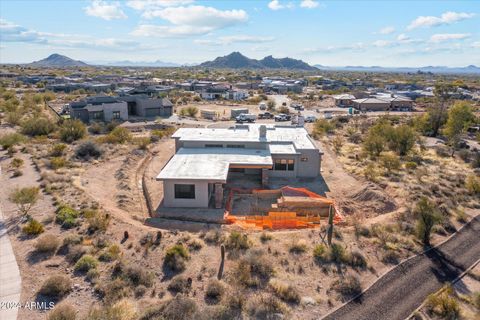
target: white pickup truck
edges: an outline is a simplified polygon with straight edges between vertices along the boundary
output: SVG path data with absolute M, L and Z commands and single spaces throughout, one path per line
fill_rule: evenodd
M 247 114 L 243 113 L 236 117 L 236 122 L 240 123 L 247 122 L 252 123 L 256 121 L 257 117 L 255 114 Z

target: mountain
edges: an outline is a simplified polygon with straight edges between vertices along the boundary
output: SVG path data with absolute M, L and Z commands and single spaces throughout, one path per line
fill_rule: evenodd
M 53 68 L 58 68 L 79 67 L 84 67 L 89 65 L 81 61 L 71 59 L 69 57 L 58 54 L 52 54 L 46 58 L 41 60 L 30 63 L 29 66 L 35 67 L 48 68 L 52 67 Z
M 398 67 L 364 66 L 351 66 L 335 67 L 325 66 L 317 64 L 315 67 L 321 70 L 332 71 L 347 71 L 370 72 L 382 72 L 407 73 L 428 72 L 432 73 L 447 74 L 476 74 L 480 73 L 480 68 L 474 65 L 470 65 L 466 67 L 457 67 L 435 66 L 427 66 L 415 68 L 413 67 Z
M 300 60 L 289 58 L 283 58 L 279 59 L 268 56 L 261 60 L 251 59 L 243 55 L 239 52 L 233 52 L 230 54 L 222 57 L 218 57 L 214 60 L 205 62 L 199 65 L 200 67 L 215 68 L 249 69 L 293 69 L 311 71 L 317 70 L 317 69 Z

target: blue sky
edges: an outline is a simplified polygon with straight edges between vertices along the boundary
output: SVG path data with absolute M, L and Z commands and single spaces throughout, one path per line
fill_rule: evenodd
M 255 58 L 267 56 L 300 58 L 310 63 L 334 66 L 357 65 L 404 66 L 446 65 L 451 66 L 480 65 L 480 1 L 332 1 L 310 0 L 253 0 L 247 1 L 151 0 L 111 1 L 96 0 L 44 1 L 1 0 L 0 5 L 0 63 L 27 62 L 41 59 L 52 53 L 58 53 L 89 62 L 130 60 L 135 61 L 152 61 L 157 60 L 180 63 L 197 63 L 236 51 Z

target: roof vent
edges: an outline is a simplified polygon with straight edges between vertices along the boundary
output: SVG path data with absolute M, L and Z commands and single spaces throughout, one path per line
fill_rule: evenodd
M 267 128 L 265 125 L 261 125 L 259 128 L 259 138 L 266 138 L 266 134 Z

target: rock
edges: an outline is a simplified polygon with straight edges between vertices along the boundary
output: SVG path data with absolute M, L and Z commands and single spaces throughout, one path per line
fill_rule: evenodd
M 80 290 L 81 288 L 80 284 L 74 284 L 73 288 L 75 289 L 73 290 Z
M 301 305 L 306 306 L 311 306 L 316 305 L 316 302 L 314 298 L 307 296 L 306 297 L 302 297 L 301 300 Z

